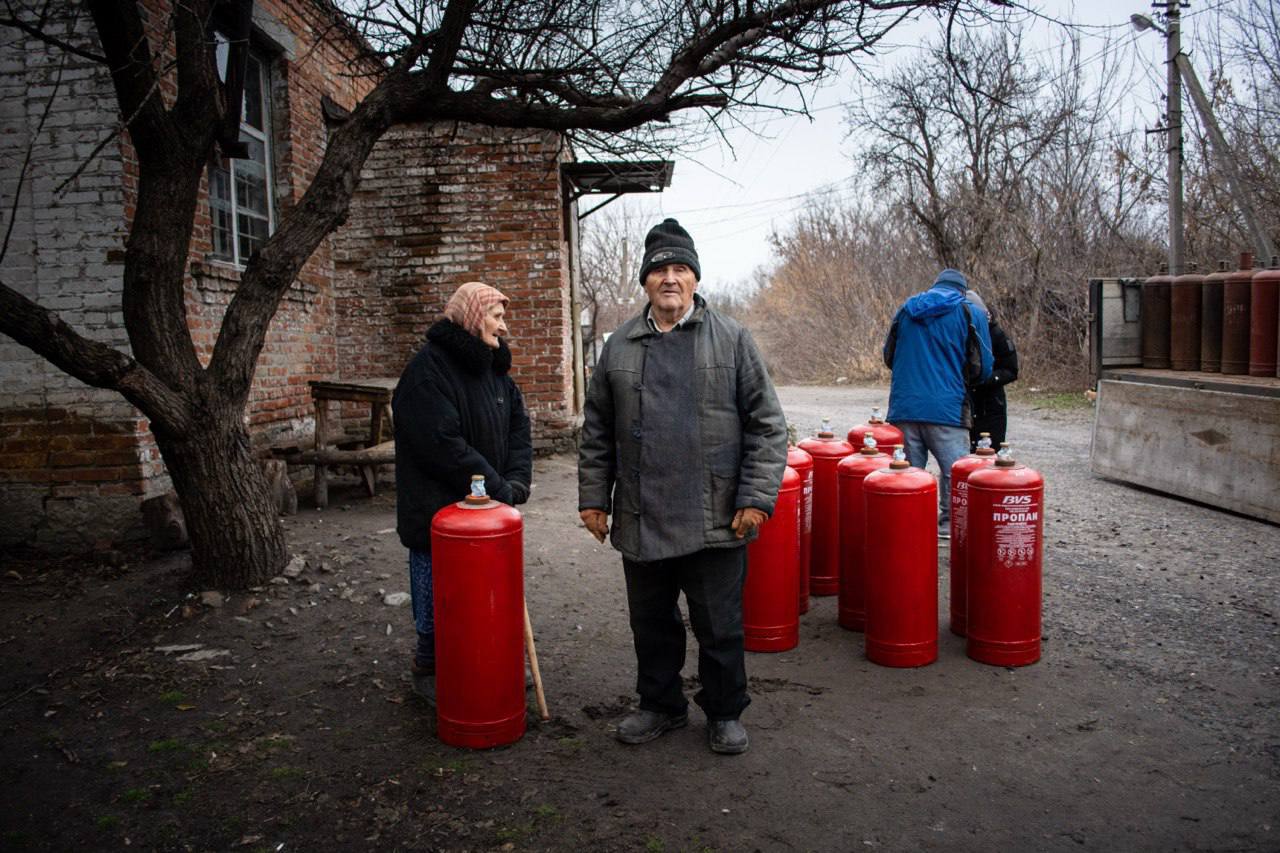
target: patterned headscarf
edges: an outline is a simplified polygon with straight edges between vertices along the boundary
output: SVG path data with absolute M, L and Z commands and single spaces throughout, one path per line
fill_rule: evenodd
M 492 305 L 500 303 L 506 306 L 509 301 L 507 297 L 495 288 L 478 281 L 463 283 L 449 299 L 444 309 L 444 317 L 460 326 L 473 335 L 479 336 L 485 315 Z

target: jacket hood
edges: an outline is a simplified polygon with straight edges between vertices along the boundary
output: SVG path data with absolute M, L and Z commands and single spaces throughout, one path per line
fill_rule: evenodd
M 964 301 L 964 290 L 949 282 L 936 284 L 930 289 L 909 298 L 903 306 L 908 317 L 917 322 L 925 322 L 933 318 L 948 314 Z
M 502 376 L 509 372 L 512 362 L 512 355 L 505 340 L 499 338 L 499 346 L 497 350 L 491 349 L 478 337 L 468 332 L 460 325 L 448 319 L 442 319 L 431 326 L 426 335 L 427 340 L 451 353 L 465 369 L 474 374 L 480 374 L 489 369 Z

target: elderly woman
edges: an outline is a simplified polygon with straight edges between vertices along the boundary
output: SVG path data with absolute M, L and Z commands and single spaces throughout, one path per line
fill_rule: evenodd
M 442 318 L 428 329 L 425 344 L 405 368 L 393 396 L 396 449 L 397 531 L 402 542 L 409 550 L 410 585 L 417 640 L 412 668 L 415 675 L 434 675 L 435 668 L 430 525 L 435 512 L 467 495 L 472 475 L 484 474 L 487 494 L 512 506 L 526 501 L 531 491 L 532 453 L 529 421 L 520 391 L 509 375 L 512 357 L 504 338 L 507 332 L 504 316 L 508 300 L 500 291 L 479 281 L 462 284 L 448 301 Z

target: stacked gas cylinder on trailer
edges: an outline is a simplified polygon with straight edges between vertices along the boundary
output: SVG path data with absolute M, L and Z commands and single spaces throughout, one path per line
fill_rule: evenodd
M 1138 282 L 1125 278 L 1098 278 L 1089 280 L 1089 359 L 1096 413 L 1090 443 L 1090 467 L 1095 474 L 1280 524 L 1280 491 L 1271 486 L 1280 476 L 1280 327 L 1280 260 L 1269 247 L 1265 258 L 1243 251 L 1235 261 L 1219 261 L 1216 270 L 1202 277 L 1191 262 Z
M 1140 287 L 1141 364 L 1143 368 L 1209 372 L 1260 377 L 1280 377 L 1280 256 L 1273 256 L 1267 269 L 1255 269 L 1253 253 L 1242 252 L 1237 270 L 1228 272 L 1228 262 L 1220 260 L 1217 271 L 1206 276 L 1196 272 L 1196 264 L 1188 264 L 1188 272 L 1172 277 L 1162 265 L 1160 274 L 1146 279 Z
M 1259 377 L 1280 376 L 1280 343 L 1280 256 L 1272 256 L 1268 269 L 1258 271 L 1251 280 L 1250 308 L 1249 375 Z

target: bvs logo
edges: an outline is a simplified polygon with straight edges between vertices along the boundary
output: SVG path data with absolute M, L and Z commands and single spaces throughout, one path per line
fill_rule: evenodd
M 1002 505 L 1029 505 L 1032 501 L 1032 495 L 1005 495 L 1002 500 Z

